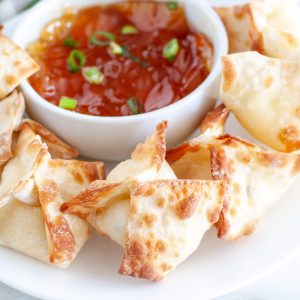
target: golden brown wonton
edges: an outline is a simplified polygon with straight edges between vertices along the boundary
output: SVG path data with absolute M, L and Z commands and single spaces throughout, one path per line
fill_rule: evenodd
M 166 123 L 162 122 L 157 127 L 156 133 L 147 139 L 145 143 L 139 145 L 132 155 L 132 159 L 120 164 L 108 175 L 109 181 L 95 181 L 82 193 L 62 205 L 62 211 L 77 215 L 90 223 L 101 234 L 108 235 L 124 248 L 124 257 L 118 273 L 151 280 L 160 280 L 196 250 L 205 232 L 217 221 L 223 205 L 224 189 L 221 181 L 189 180 L 178 180 L 165 160 L 165 135 Z
M 47 147 L 33 131 L 28 124 L 24 124 L 18 136 L 13 152 L 13 157 L 5 166 L 2 172 L 0 187 L 1 192 L 0 203 L 0 244 L 6 246 L 43 261 L 52 263 L 61 267 L 65 267 L 73 260 L 80 249 L 89 236 L 89 226 L 80 219 L 73 216 L 66 216 L 60 212 L 60 205 L 74 196 L 93 181 L 104 178 L 103 163 L 95 163 L 72 161 L 52 160 L 48 152 Z
M 118 273 L 151 280 L 160 280 L 196 250 L 206 231 L 217 221 L 222 208 L 224 191 L 221 181 L 187 180 L 157 180 L 153 181 L 139 182 L 133 181 L 113 184 L 105 181 L 94 182 L 88 189 L 69 202 L 63 204 L 62 210 L 76 215 L 86 220 L 96 228 L 101 234 L 108 234 L 125 249 L 124 256 Z
M 226 28 L 229 39 L 229 53 L 234 53 L 255 50 L 267 56 L 277 58 L 298 60 L 300 56 L 300 32 L 299 34 L 300 21 L 299 17 L 300 11 L 300 7 L 297 0 L 288 0 L 283 2 L 282 0 L 251 0 L 249 4 L 225 7 L 217 7 L 215 8 L 222 20 Z
M 204 132 L 197 138 L 176 148 L 169 150 L 167 154 L 167 159 L 175 171 L 176 175 L 182 178 L 187 178 L 200 179 L 207 178 L 209 171 L 214 179 L 222 180 L 225 185 L 226 193 L 227 194 L 219 221 L 217 222 L 218 236 L 228 240 L 233 240 L 239 238 L 240 236 L 250 234 L 254 229 L 256 224 L 269 209 L 281 198 L 300 170 L 299 167 L 300 155 L 296 154 L 288 154 L 271 151 L 266 151 L 257 146 L 239 138 L 228 135 L 222 135 L 216 136 L 214 132 L 222 132 L 224 126 L 224 122 L 228 115 L 224 106 L 222 114 L 222 105 L 209 114 L 216 118 L 206 118 L 204 122 L 206 123 L 205 128 L 213 128 L 213 125 L 208 126 L 210 120 L 220 129 L 211 131 L 210 135 Z

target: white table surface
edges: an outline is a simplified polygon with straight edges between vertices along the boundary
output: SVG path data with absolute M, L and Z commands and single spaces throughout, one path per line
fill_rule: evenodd
M 256 282 L 233 293 L 218 298 L 218 300 L 280 300 L 287 299 L 292 300 L 300 299 L 300 253 L 286 264 L 279 269 Z M 37 299 L 27 295 L 26 295 L 7 286 L 1 283 L 0 284 L 0 300 L 16 299 L 23 300 L 32 300 Z M 243 0 L 221 0 L 226 3 L 230 2 L 232 3 L 242 2 L 246 2 Z M 220 0 L 210 0 L 213 4 L 220 3 Z M 291 227 L 291 232 L 286 234 L 293 234 Z

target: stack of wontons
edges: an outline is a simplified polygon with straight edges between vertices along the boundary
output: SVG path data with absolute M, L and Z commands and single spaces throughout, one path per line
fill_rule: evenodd
M 210 111 L 201 123 L 199 136 L 173 149 L 166 150 L 166 134 L 168 123 L 164 121 L 157 125 L 156 131 L 134 150 L 130 159 L 119 164 L 105 177 L 103 163 L 76 161 L 77 152 L 41 125 L 31 120 L 22 120 L 24 109 L 24 100 L 21 93 L 12 91 L 20 82 L 38 69 L 30 57 L 0 34 L 0 57 L 7 56 L 0 64 L 0 99 L 0 111 L 2 123 L 0 130 L 1 195 L 0 204 L 0 244 L 61 267 L 67 266 L 74 258 L 89 237 L 90 228 L 94 228 L 100 235 L 108 236 L 125 250 L 118 273 L 157 281 L 163 278 L 197 249 L 205 233 L 215 225 L 218 236 L 226 241 L 233 241 L 253 232 L 257 223 L 271 207 L 279 201 L 300 171 L 300 116 L 300 63 L 297 59 L 300 55 L 300 10 L 295 1 L 289 0 L 282 7 L 279 0 L 252 0 L 250 4 L 238 7 L 216 8 L 228 30 L 231 53 L 223 58 L 222 82 L 220 87 L 222 104 Z M 237 118 L 251 134 L 272 149 L 264 149 L 241 138 L 224 133 L 224 126 L 231 110 Z
M 0 166 L 1 170 L 0 193 L 0 244 L 11 248 L 43 261 L 62 267 L 67 266 L 75 257 L 90 235 L 90 228 L 85 222 L 76 216 L 66 215 L 60 212 L 60 205 L 80 192 L 93 181 L 104 178 L 104 165 L 100 162 L 86 162 L 70 160 L 78 156 L 78 152 L 66 144 L 41 125 L 31 120 L 23 119 L 25 104 L 23 95 L 15 89 L 21 82 L 39 69 L 38 65 L 30 58 L 28 54 L 13 43 L 0 32 L 0 146 Z

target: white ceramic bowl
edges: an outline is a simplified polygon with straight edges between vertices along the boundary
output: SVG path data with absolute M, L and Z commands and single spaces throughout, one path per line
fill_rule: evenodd
M 211 73 L 199 87 L 183 99 L 162 109 L 140 115 L 120 117 L 107 117 L 91 116 L 68 111 L 51 104 L 38 95 L 27 81 L 21 84 L 27 103 L 27 111 L 30 117 L 46 126 L 71 145 L 77 148 L 81 155 L 95 159 L 114 160 L 121 160 L 129 157 L 136 144 L 143 141 L 147 135 L 152 133 L 157 123 L 163 120 L 169 120 L 168 145 L 178 144 L 195 130 L 204 114 L 214 105 L 221 66 L 220 60 L 221 56 L 227 53 L 228 44 L 226 32 L 218 16 L 210 6 L 204 0 L 186 0 L 180 2 L 185 6 L 186 14 L 191 26 L 197 31 L 204 32 L 212 41 L 214 49 L 214 63 Z M 115 2 L 115 0 L 57 0 L 53 1 L 45 0 L 32 9 L 21 22 L 17 28 L 13 37 L 14 41 L 22 47 L 26 48 L 29 43 L 39 38 L 41 28 L 48 22 L 54 18 L 61 16 L 65 7 L 70 5 L 77 7 Z

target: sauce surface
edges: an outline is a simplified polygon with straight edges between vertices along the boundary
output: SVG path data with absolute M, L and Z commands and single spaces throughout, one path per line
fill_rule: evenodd
M 41 70 L 30 78 L 30 82 L 34 89 L 45 99 L 55 105 L 59 105 L 61 97 L 69 97 L 77 100 L 77 105 L 74 111 L 85 114 L 100 116 L 124 116 L 134 114 L 128 102 L 129 99 L 137 99 L 140 106 L 139 113 L 152 111 L 166 106 L 177 101 L 190 93 L 203 82 L 209 74 L 213 57 L 213 51 L 211 43 L 204 34 L 192 31 L 187 22 L 184 9 L 179 6 L 171 9 L 165 3 L 151 2 L 124 2 L 109 5 L 88 7 L 77 11 L 66 11 L 61 18 L 53 20 L 43 28 L 39 40 L 31 44 L 28 49 L 30 53 L 41 66 Z M 71 52 L 76 49 L 82 51 L 85 56 L 84 67 L 97 67 L 104 76 L 104 81 L 100 84 L 88 83 L 81 72 L 69 72 L 68 67 L 68 58 Z M 113 53 L 110 47 L 93 45 L 90 41 L 90 37 L 97 31 L 105 31 L 115 35 L 115 42 L 129 53 L 127 56 Z M 164 47 L 173 39 L 178 39 L 179 48 L 174 59 L 168 59 L 163 56 Z M 124 26 L 133 26 L 137 32 L 129 34 L 122 33 Z M 63 45 L 67 38 L 76 41 L 76 47 Z

